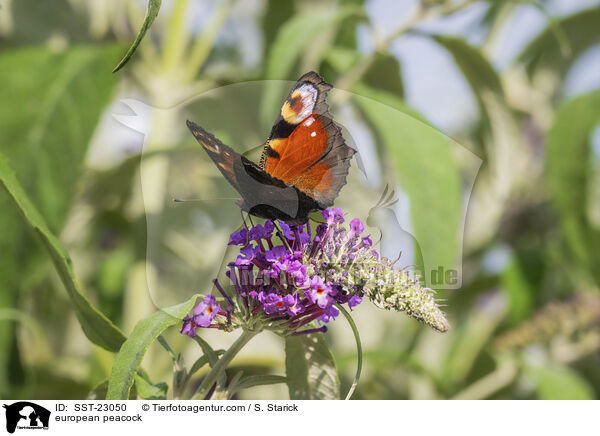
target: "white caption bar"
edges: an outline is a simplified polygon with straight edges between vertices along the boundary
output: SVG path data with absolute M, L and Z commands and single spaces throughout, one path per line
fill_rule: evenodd
M 598 417 L 600 406 L 598 401 L 376 401 L 161 401 L 35 401 L 5 400 L 0 402 L 5 406 L 0 425 L 9 432 L 21 436 L 36 433 L 31 430 L 45 429 L 44 435 L 75 435 L 140 434 L 144 433 L 173 435 L 175 431 L 184 434 L 217 434 L 263 435 L 275 431 L 287 435 L 305 435 L 324 434 L 328 432 L 369 435 L 380 434 L 432 435 L 439 434 L 502 436 L 509 434 L 541 434 L 548 435 L 587 434 L 591 431 L 598 431 Z

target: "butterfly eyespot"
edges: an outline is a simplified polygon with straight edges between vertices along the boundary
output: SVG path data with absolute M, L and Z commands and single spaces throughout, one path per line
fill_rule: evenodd
M 313 137 L 317 136 L 316 135 L 316 132 L 313 131 L 310 136 Z

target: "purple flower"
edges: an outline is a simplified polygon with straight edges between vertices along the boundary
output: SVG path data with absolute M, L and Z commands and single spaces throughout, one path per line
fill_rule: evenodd
M 317 319 L 319 321 L 324 323 L 328 323 L 331 320 L 335 318 L 339 315 L 339 310 L 332 306 L 330 306 L 326 308 L 325 307 L 324 314 Z
M 183 320 L 183 325 L 181 330 L 180 333 L 185 334 L 192 338 L 195 337 L 195 332 L 196 326 L 193 321 L 193 318 L 189 316 L 185 316 Z
M 240 250 L 241 255 L 237 257 L 235 264 L 238 265 L 250 265 L 254 259 L 262 255 L 259 247 L 250 244 Z
M 287 313 L 291 316 L 294 316 L 304 312 L 305 308 L 300 302 L 299 299 L 298 294 L 293 295 L 286 295 L 283 300 L 286 308 Z
M 270 220 L 267 220 L 264 225 L 264 229 L 266 234 L 265 238 L 270 238 L 275 229 L 274 223 Z
M 358 249 L 365 247 L 371 247 L 373 244 L 371 238 L 368 236 L 362 238 L 360 244 L 355 248 Z
M 325 308 L 332 305 L 334 302 L 333 296 L 336 292 L 329 284 L 324 282 L 319 276 L 314 276 L 311 281 L 309 289 L 305 290 L 305 295 L 312 303 L 317 305 L 321 308 Z
M 242 228 L 239 232 L 232 233 L 230 236 L 230 241 L 227 245 L 246 245 L 249 243 L 248 232 L 246 228 Z
M 348 304 L 349 308 L 352 308 L 356 306 L 362 302 L 362 297 L 361 297 L 357 295 L 352 295 L 348 300 Z
M 220 310 L 220 306 L 216 302 L 215 296 L 209 294 L 205 296 L 204 301 L 198 304 L 194 310 L 194 314 L 193 321 L 195 325 L 202 327 L 208 327 L 216 316 Z
M 355 234 L 359 234 L 363 232 L 364 230 L 364 225 L 359 219 L 355 218 L 350 223 L 350 231 Z
M 249 238 L 258 242 L 262 239 L 270 238 L 274 229 L 274 225 L 271 221 L 267 221 L 264 226 L 259 224 L 251 228 L 249 234 Z
M 309 242 L 310 242 L 311 236 L 304 230 L 304 226 L 298 226 L 296 234 L 298 239 L 302 246 L 303 246 Z
M 316 230 L 315 241 L 319 243 L 327 232 L 328 226 L 325 224 L 321 224 L 317 226 Z
M 280 225 L 281 231 L 282 229 L 283 234 L 286 238 L 290 240 L 294 240 L 295 239 L 295 235 L 291 228 L 287 223 L 283 222 L 281 222 Z
M 296 261 L 291 262 L 287 268 L 287 273 L 294 277 L 298 286 L 303 286 L 307 279 L 307 266 L 299 261 L 295 260 Z
M 278 246 L 275 246 L 273 249 L 269 250 L 265 253 L 265 257 L 267 261 L 272 262 L 270 263 L 280 262 L 289 254 L 289 250 L 285 247 L 282 245 Z
M 343 214 L 340 208 L 331 208 L 329 209 L 321 210 L 323 218 L 327 221 L 327 225 L 337 224 L 341 224 L 345 221 L 343 217 Z
M 264 309 L 265 313 L 269 314 L 269 315 L 286 309 L 286 305 L 284 303 L 283 298 L 279 295 L 275 293 L 267 293 L 261 292 L 258 296 L 259 301 L 264 304 Z

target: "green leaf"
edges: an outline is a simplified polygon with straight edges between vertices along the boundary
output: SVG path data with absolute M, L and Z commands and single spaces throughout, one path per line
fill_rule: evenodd
M 509 307 L 507 314 L 507 322 L 510 327 L 514 327 L 519 323 L 525 320 L 532 311 L 534 304 L 534 292 L 527 279 L 523 266 L 517 257 L 513 257 L 502 273 L 501 278 L 502 290 L 507 298 Z
M 407 114 L 423 123 L 427 124 L 433 127 L 429 122 L 422 114 L 404 102 L 405 101 L 397 96 L 383 90 L 378 90 L 365 85 L 357 84 L 352 90 L 357 94 L 368 98 L 374 100 L 401 112 Z
M 324 399 L 331 400 L 340 398 L 340 384 L 334 359 L 332 354 L 321 333 L 287 337 L 285 345 L 286 359 L 286 375 L 290 398 L 294 400 L 307 399 Z
M 384 91 L 397 98 L 403 96 L 404 90 L 400 65 L 399 61 L 393 56 L 387 53 L 376 52 L 373 61 L 363 75 L 361 81 L 369 89 Z M 326 71 L 331 67 L 335 70 L 329 74 L 333 77 L 338 77 L 358 62 L 360 55 L 356 50 L 340 47 L 332 47 L 327 53 L 323 67 Z M 356 91 L 360 84 L 353 85 L 352 91 Z M 327 77 L 331 81 L 333 78 Z
M 73 47 L 63 52 L 52 52 L 43 47 L 5 48 L 0 55 L 0 101 L 14 103 L 0 105 L 0 131 L 2 135 L 2 153 L 7 156 L 23 187 L 45 218 L 50 228 L 55 231 L 60 229 L 67 213 L 90 139 L 104 107 L 111 97 L 117 79 L 105 73 L 110 66 L 110 58 L 118 46 L 96 46 L 92 47 Z M 0 257 L 0 307 L 18 307 L 17 293 L 24 290 L 23 274 L 34 257 L 39 256 L 38 247 L 28 235 L 27 228 L 8 196 L 0 193 L 0 228 L 12 230 L 0 233 L 0 246 L 12 255 Z M 18 353 L 10 353 L 8 349 L 14 338 L 12 326 L 0 329 L 0 394 L 8 384 L 6 378 L 6 358 L 18 359 Z M 64 14 L 69 7 L 61 3 L 54 8 Z M 20 1 L 17 9 L 27 10 Z
M 442 266 L 445 270 L 454 268 L 457 260 L 459 227 L 462 205 L 460 180 L 458 169 L 451 155 L 451 140 L 435 129 L 412 116 L 413 110 L 407 113 L 401 110 L 405 107 L 402 101 L 382 91 L 375 92 L 365 87 L 358 90 L 361 94 L 390 102 L 393 106 L 355 94 L 354 100 L 372 126 L 385 149 L 386 157 L 396 169 L 402 187 L 410 198 L 412 232 L 423 256 L 426 281 L 430 278 L 429 272 Z
M 0 109 L 0 128 L 3 138 L 2 152 L 10 159 L 12 166 L 23 186 L 43 215 L 52 230 L 56 231 L 60 228 L 68 210 L 77 182 L 80 177 L 89 142 L 103 110 L 110 100 L 118 79 L 102 70 L 110 67 L 109 58 L 117 52 L 119 45 L 92 47 L 74 47 L 64 52 L 54 53 L 44 48 L 27 48 L 5 51 L 0 56 L 0 101 L 20 102 L 18 105 L 3 105 Z
M 86 336 L 94 343 L 110 351 L 117 351 L 125 339 L 124 335 L 115 325 L 90 303 L 83 293 L 81 286 L 75 276 L 71 260 L 66 251 L 59 241 L 49 230 L 44 219 L 33 205 L 17 180 L 13 172 L 8 165 L 6 158 L 0 154 L 0 183 L 6 190 L 22 214 L 28 225 L 37 233 L 48 252 L 74 306 L 77 317 Z
M 134 376 L 136 390 L 139 398 L 147 400 L 155 400 L 166 399 L 168 389 L 168 385 L 164 383 L 153 384 L 148 378 L 138 373 L 137 372 Z
M 198 336 L 195 336 L 194 339 L 201 347 L 205 356 L 207 356 L 208 361 L 211 368 L 215 366 L 219 359 L 219 358 L 216 352 L 205 340 Z M 226 383 L 227 379 L 225 370 L 218 375 L 216 382 L 217 390 L 220 391 L 225 388 Z
M 404 87 L 402 77 L 400 64 L 397 58 L 390 54 L 377 52 L 373 62 L 363 75 L 362 80 L 366 85 L 372 88 L 388 92 L 397 97 L 402 97 L 404 94 Z
M 141 42 L 146 33 L 154 21 L 158 14 L 161 6 L 162 0 L 149 0 L 148 6 L 145 18 L 140 29 L 136 38 L 124 56 L 118 64 L 112 71 L 113 73 L 119 70 L 127 63 L 134 53 Z
M 288 18 L 294 15 L 295 1 L 266 0 L 264 9 L 265 11 L 262 17 L 262 23 L 263 37 L 265 48 L 264 58 L 266 58 L 266 54 L 276 39 L 277 34 Z
M 267 79 L 285 79 L 289 77 L 300 55 L 304 53 L 312 40 L 322 32 L 329 29 L 348 17 L 362 14 L 362 9 L 355 6 L 336 8 L 314 7 L 300 14 L 294 16 L 281 27 L 269 53 L 265 77 Z M 282 101 L 282 93 L 288 93 L 284 89 L 283 83 L 274 80 L 267 86 L 261 107 L 261 119 L 264 125 L 271 125 L 276 118 Z
M 506 309 L 489 303 L 487 307 L 475 306 L 465 313 L 461 313 L 460 320 L 453 327 L 450 337 L 446 339 L 449 343 L 446 354 L 441 361 L 443 368 L 439 381 L 447 392 L 453 391 L 462 384 L 474 368 L 478 359 L 482 356 L 483 350 L 489 345 L 496 330 L 505 317 Z
M 109 380 L 109 384 L 106 399 L 126 399 L 134 380 L 134 377 L 140 366 L 143 358 L 147 349 L 167 328 L 171 327 L 180 322 L 183 317 L 191 310 L 196 301 L 197 297 L 196 295 L 187 301 L 181 304 L 158 311 L 148 318 L 138 322 L 130 336 L 123 344 L 115 359 Z
M 86 399 L 93 400 L 105 400 L 107 392 L 109 379 L 105 379 L 100 383 L 93 388 L 89 393 Z M 130 391 L 129 400 L 137 399 L 138 395 L 136 388 L 136 385 Z
M 449 35 L 433 35 L 432 38 L 452 55 L 456 63 L 473 89 L 489 89 L 494 92 L 498 93 L 502 93 L 502 88 L 500 80 L 497 74 L 487 59 L 481 53 L 478 49 L 470 45 L 462 38 Z
M 90 392 L 87 397 L 88 400 L 105 400 L 106 398 L 106 394 L 108 386 L 108 379 L 106 379 L 94 387 Z
M 576 372 L 567 367 L 553 366 L 534 368 L 534 377 L 537 381 L 538 393 L 538 398 L 544 400 L 590 400 L 595 399 L 594 391 L 587 381 Z
M 91 135 L 104 107 L 110 99 L 116 80 L 101 70 L 111 67 L 107 58 L 118 47 L 114 46 L 74 47 L 62 52 L 52 52 L 43 47 L 32 47 L 2 50 L 0 57 L 0 101 L 16 103 L 0 105 L 0 130 L 2 134 L 2 152 L 8 157 L 22 184 L 42 213 L 52 230 L 60 229 L 65 218 Z M 23 271 L 37 252 L 16 209 L 12 209 L 10 197 L 1 194 L 0 199 L 0 228 L 12 230 L 0 233 L 0 246 L 12 255 L 0 258 L 0 307 L 18 307 L 17 293 L 23 289 Z M 6 359 L 9 355 L 18 360 L 18 353 L 9 353 L 7 348 L 13 341 L 12 326 L 5 326 L 0 333 L 0 391 L 6 386 Z
M 543 70 L 554 74 L 558 77 L 564 77 L 575 59 L 588 48 L 600 41 L 600 34 L 597 30 L 600 19 L 600 5 L 566 17 L 550 21 L 549 25 L 533 40 L 527 45 L 516 59 L 516 63 L 524 63 L 530 74 Z M 569 50 L 566 54 L 563 45 L 557 43 L 557 29 L 560 29 L 560 33 L 565 36 Z
M 480 50 L 470 45 L 463 38 L 447 35 L 436 35 L 431 38 L 448 51 L 452 56 L 457 66 L 461 71 L 468 82 L 485 116 L 491 121 L 492 117 L 488 112 L 485 96 L 490 93 L 499 96 L 503 96 L 503 90 L 500 78 L 490 63 L 482 54 Z
M 357 32 L 360 22 L 357 20 L 353 20 L 348 22 L 341 26 L 335 40 L 335 45 L 340 47 L 349 48 L 357 52 Z M 339 4 L 342 6 L 348 6 L 352 5 L 358 8 L 359 7 L 363 9 L 367 0 L 342 0 Z
M 208 357 L 205 353 L 201 357 L 196 360 L 190 369 L 187 375 L 186 381 L 189 381 L 193 375 L 209 362 Z M 215 351 L 217 358 L 224 354 L 225 350 L 221 349 L 222 350 L 217 350 Z
M 241 390 L 257 386 L 261 386 L 274 384 L 285 383 L 287 382 L 287 378 L 283 376 L 273 375 L 254 375 L 243 378 L 236 383 L 229 386 L 228 391 L 228 400 Z
M 600 236 L 590 228 L 586 214 L 587 193 L 590 188 L 588 180 L 591 170 L 591 145 L 590 140 L 591 132 L 600 121 L 600 91 L 595 91 L 575 98 L 563 105 L 557 112 L 554 123 L 548 135 L 547 150 L 547 169 L 546 174 L 552 202 L 560 217 L 562 228 L 576 264 L 584 268 L 600 282 L 600 258 L 598 254 L 600 245 Z
M 461 38 L 444 35 L 436 35 L 431 38 L 449 52 L 468 83 L 479 105 L 481 117 L 481 123 L 476 132 L 475 153 L 486 158 L 487 164 L 471 194 L 470 213 L 480 218 L 470 224 L 471 246 L 480 246 L 493 237 L 506 206 L 504 201 L 490 201 L 490 192 L 494 193 L 495 198 L 506 198 L 520 181 L 526 177 L 523 173 L 530 158 L 529 154 L 521 145 L 522 141 L 520 129 L 513 113 L 507 105 L 499 75 L 477 47 L 472 46 Z
M 9 5 L 5 3 L 0 5 L 0 9 L 3 15 L 10 15 L 11 30 L 7 32 L 3 31 L 3 47 L 7 42 L 13 46 L 22 45 L 20 46 L 45 45 L 49 39 L 58 34 L 63 35 L 68 38 L 69 43 L 78 43 L 90 40 L 90 11 L 73 4 L 68 0 L 53 0 L 41 2 L 34 0 L 20 0 Z

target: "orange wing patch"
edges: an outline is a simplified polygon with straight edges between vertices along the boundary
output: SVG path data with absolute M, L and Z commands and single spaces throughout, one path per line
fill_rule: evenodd
M 265 165 L 265 171 L 274 177 L 298 188 L 308 194 L 327 190 L 331 183 L 330 166 L 325 162 L 318 162 L 327 148 L 327 133 L 317 114 L 311 114 L 295 128 L 288 138 L 280 139 L 272 139 L 268 145 L 278 153 L 279 157 L 273 157 L 266 160 Z
M 333 121 L 326 102 L 327 92 L 333 87 L 314 72 L 309 72 L 302 76 L 288 95 L 276 120 L 262 153 L 259 166 L 268 174 L 307 195 L 318 204 L 321 209 L 331 206 L 346 181 L 351 158 L 355 151 L 346 145 L 340 129 Z

